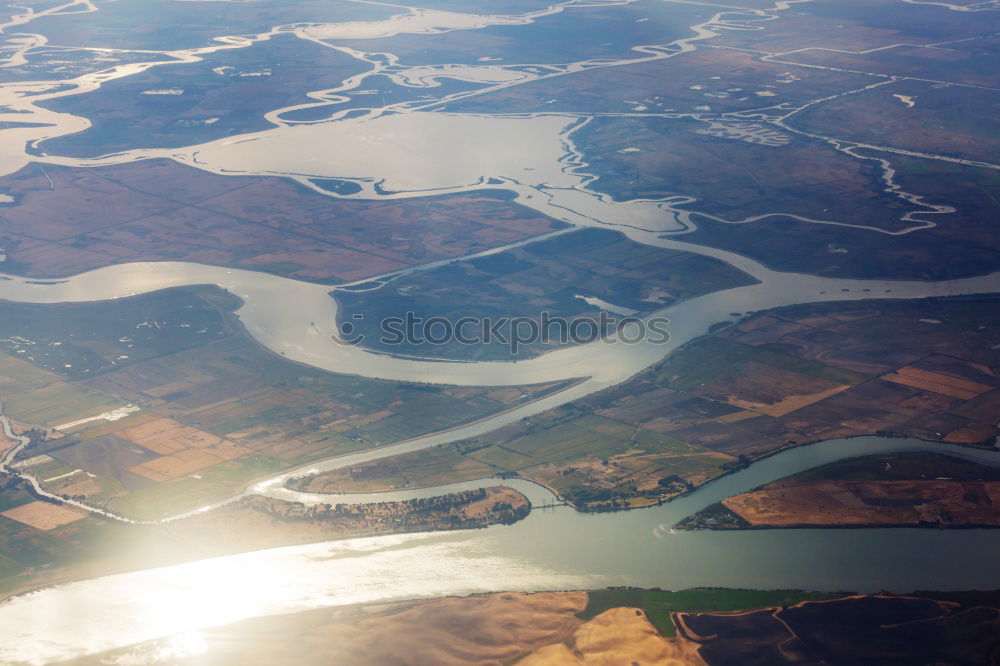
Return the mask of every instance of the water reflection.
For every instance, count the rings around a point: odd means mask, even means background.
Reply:
[[[5,628],[5,640],[0,647],[0,661],[40,664],[175,634],[195,635],[198,629],[262,615],[292,612],[323,606],[434,596],[442,591],[485,592],[514,585],[531,589],[587,587],[598,579],[541,565],[533,559],[503,556],[481,541],[453,540],[450,535],[413,535],[361,539],[269,550],[108,577],[54,588],[14,599],[0,607],[0,618]]]
[[[701,488],[686,497],[657,508],[613,514],[579,514],[566,507],[536,512],[518,524],[471,531],[367,538],[267,550],[57,586],[2,604],[0,616],[7,640],[0,646],[0,661],[37,663],[95,652],[262,615],[285,613],[325,606],[503,590],[575,589],[623,584],[674,589],[705,586],[847,590],[984,589],[999,585],[995,563],[1000,554],[1000,532],[993,530],[872,529],[772,530],[733,532],[671,532],[670,526],[685,515],[717,500],[779,477],[848,456],[908,450],[948,452],[991,465],[1000,464],[1000,453],[902,439],[856,438],[791,449]]]

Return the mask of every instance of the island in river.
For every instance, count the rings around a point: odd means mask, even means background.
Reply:
[[[239,550],[261,549],[298,543],[309,543],[328,539],[440,530],[481,528],[496,524],[512,524],[528,515],[532,505],[525,496],[513,489],[497,485],[426,498],[357,504],[305,504],[256,495],[252,495],[219,509],[168,524],[170,534],[194,541],[211,532],[218,541],[238,544]]]
[[[0,543],[3,549],[0,559],[0,571],[7,579],[0,584],[0,596],[11,596],[42,586],[98,575],[105,575],[155,564],[166,565],[258,549],[353,537],[478,528],[517,522],[528,515],[532,505],[522,493],[499,484],[424,498],[382,502],[309,504],[253,495],[214,510],[164,524],[150,525],[124,523],[35,496],[28,482],[16,477],[0,473]]]
[[[294,488],[321,494],[421,488],[511,474],[542,483],[582,510],[616,509],[657,504],[789,446],[844,436],[888,431],[958,445],[992,447],[1000,388],[994,370],[1000,363],[993,336],[1000,314],[990,298],[799,305],[760,313],[681,348],[663,362],[620,385],[477,437],[292,480]],[[11,336],[0,369],[14,387],[4,404],[21,422],[48,424],[47,434],[22,453],[19,461],[50,490],[138,518],[152,519],[237,494],[255,478],[330,455],[346,453],[503,410],[553,393],[561,384],[489,389],[394,384],[313,371],[261,350],[229,316],[233,298],[212,289],[185,289],[97,304],[54,306],[3,305],[42,332],[49,307],[78,323],[72,340]],[[267,528],[241,531],[223,548],[212,538],[179,539],[155,526],[118,524],[51,505],[44,515],[0,515],[1,593],[12,594],[42,585],[274,545],[325,539],[357,533],[286,523],[241,504],[217,510]],[[97,420],[70,426],[84,417],[131,403],[143,408],[116,421]],[[148,359],[119,341],[141,334],[158,357]],[[15,488],[3,512],[35,501]],[[219,534],[209,511],[198,533]],[[156,307],[158,327],[139,327]],[[214,452],[237,455],[230,461],[215,461]],[[92,366],[94,378],[70,376]],[[134,358],[104,363],[126,353]],[[154,461],[147,448],[163,451]]]
[[[822,440],[873,434],[899,435],[963,446],[994,448],[1000,397],[1000,353],[994,332],[1000,327],[1000,310],[994,297],[797,305],[759,313],[685,345],[658,364],[623,383],[477,437],[293,479],[293,489],[315,492],[371,492],[408,487],[424,487],[497,475],[517,475],[545,485],[579,509],[601,511],[654,505],[785,448]]]
[[[361,2],[245,3],[70,0],[66,5],[15,9],[0,29],[15,39],[4,64],[0,236],[5,298],[98,299],[90,280],[49,281],[119,264],[110,295],[121,302],[80,305],[0,304],[0,395],[11,418],[40,428],[9,467],[54,502],[41,501],[15,479],[5,480],[0,499],[0,591],[252,547],[370,530],[467,526],[525,511],[498,495],[423,511],[434,503],[351,509],[294,505],[266,496],[219,507],[258,481],[355,453],[440,433],[445,446],[298,482],[315,491],[415,487],[514,473],[545,484],[583,510],[655,505],[783,449],[818,440],[881,432],[994,449],[1000,395],[996,300],[806,306],[759,314],[775,304],[876,296],[868,285],[844,280],[798,291],[814,275],[939,280],[907,288],[879,284],[878,298],[955,293],[946,279],[985,274],[999,266],[996,84],[992,2],[735,2],[754,10],[684,2],[499,2],[496,16],[473,15],[462,2],[438,0],[438,11]],[[866,597],[827,602],[757,601],[673,612],[682,636],[668,636],[649,600],[599,596],[547,596],[568,608],[547,625],[537,613],[520,614],[530,641],[501,609],[505,601],[544,597],[487,597],[485,625],[474,623],[475,602],[438,602],[454,611],[437,625],[390,624],[408,613],[398,606],[379,632],[356,626],[322,636],[326,644],[385,663],[393,646],[426,663],[447,664],[456,651],[521,663],[706,663],[990,661],[996,653],[995,605]],[[309,339],[328,339],[335,328],[329,288],[345,294],[342,315],[389,315],[396,306],[435,315],[526,315],[541,307],[575,317],[600,308],[651,313],[671,304],[675,341],[741,321],[674,354],[589,356],[558,377],[531,379],[544,355],[471,386],[472,364],[413,364],[407,374],[373,373],[376,354],[351,367]],[[37,660],[72,631],[43,629],[43,621],[64,621],[91,635],[113,633],[145,596],[166,616],[161,596],[128,584],[129,602],[116,606],[105,582],[90,614],[26,613],[31,629],[18,634],[17,601],[5,605],[3,661]],[[873,547],[876,531],[821,533],[854,546],[802,558],[810,585],[822,585],[823,565],[882,576],[857,589],[879,589],[914,549],[903,541],[944,535],[898,531]],[[734,548],[720,567],[710,546],[693,554],[716,579],[735,569],[758,572],[757,585],[785,586],[776,567],[753,568],[803,550]],[[996,532],[947,534],[948,559],[919,569],[936,581],[962,568],[963,550],[989,561]],[[739,291],[716,312],[688,306],[696,297],[745,282],[739,270],[755,260],[788,274]],[[252,658],[282,663],[316,643],[289,641],[290,630],[269,644],[246,640]],[[302,313],[253,307],[277,293],[263,275],[295,277]],[[660,537],[659,525],[618,539],[606,562],[633,575],[642,562],[620,546]],[[362,556],[353,551],[307,582],[310,602],[338,603],[319,588]],[[596,518],[558,510],[589,548],[594,524],[614,525],[639,515]],[[382,596],[422,573],[412,558],[392,585],[383,567],[372,577]],[[681,549],[720,537],[744,544],[764,533],[680,535]],[[211,506],[201,524],[137,525]],[[448,568],[447,586],[471,569],[479,582],[496,558]],[[485,347],[441,349],[460,359],[500,357]],[[238,584],[261,595],[280,567]],[[516,645],[490,652],[498,621]],[[152,283],[188,288],[125,300]],[[649,559],[665,574],[682,569],[673,556]],[[247,290],[218,291],[241,268]],[[156,282],[177,261],[188,280]],[[566,381],[612,374],[575,393]],[[229,590],[211,598],[262,609]],[[203,598],[180,613],[214,607]]]
[[[683,520],[677,527],[727,529],[799,527],[1000,527],[1000,518],[994,504],[1000,503],[1000,469],[936,453],[900,453],[856,458],[835,462],[768,483],[752,491],[730,497]]]

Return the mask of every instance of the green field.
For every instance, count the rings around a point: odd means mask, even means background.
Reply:
[[[144,520],[154,520],[225,499],[239,492],[253,479],[277,473],[288,465],[267,456],[251,455],[244,458],[223,463],[203,470],[196,474],[199,478],[187,476],[144,488],[113,500],[108,506],[114,510],[135,519]]]
[[[1000,469],[950,456],[933,453],[898,453],[852,458],[820,466],[780,480],[778,482],[817,483],[831,480],[844,481],[882,481],[939,478],[980,481],[1000,481]]]
[[[60,562],[64,562],[69,558],[70,554],[60,539],[8,518],[0,516],[0,552],[6,558],[26,567],[36,568]]]
[[[398,464],[395,458],[384,461],[376,461],[363,467],[363,472],[351,475],[331,475],[325,479],[325,485],[314,486],[310,489],[319,492],[373,492],[410,487],[426,487],[490,477],[505,470],[491,466],[459,453],[450,445],[439,445],[407,457],[405,465]],[[293,483],[293,487],[300,487]]]
[[[0,512],[2,512],[30,502],[36,499],[32,494],[25,489],[18,487],[8,487],[0,491]]]
[[[654,376],[656,381],[677,390],[691,390],[708,381],[731,372],[737,365],[750,361],[820,379],[825,379],[839,384],[854,385],[867,379],[865,375],[805,359],[797,358],[758,347],[741,344],[717,337],[706,337],[685,345],[656,369]]]
[[[17,358],[0,353],[0,394],[7,395],[12,391],[26,391],[43,386],[55,380],[55,376],[30,364],[27,359]]]
[[[31,474],[42,481],[66,474],[74,472],[77,468],[56,459],[46,461],[30,465],[28,468]]]
[[[334,492],[340,489],[359,492],[434,485],[481,478],[511,472],[544,482],[565,498],[583,506],[596,498],[590,496],[587,483],[576,475],[551,473],[551,464],[572,472],[575,464],[586,462],[606,463],[614,457],[614,469],[624,480],[602,495],[601,502],[612,498],[608,493],[636,494],[634,486],[636,476],[655,482],[658,477],[716,476],[728,458],[676,439],[591,413],[565,408],[558,409],[480,437],[394,457],[326,475],[312,486],[306,478],[295,487]],[[550,469],[542,479],[535,473],[542,465]]]
[[[103,412],[124,406],[124,402],[111,396],[82,386],[61,382],[56,382],[28,392],[21,392],[7,396],[4,402],[4,411],[14,419],[23,423],[52,426],[94,416]]]
[[[0,556],[0,579],[5,579],[18,574],[24,570],[24,567],[13,561],[1,555]]]
[[[155,520],[227,498],[233,494],[229,486],[193,478],[189,476],[168,481],[133,492],[125,496],[114,499],[109,505],[110,509],[137,520]]]
[[[610,588],[590,592],[588,607],[577,616],[588,621],[608,609],[625,606],[643,609],[652,624],[665,636],[676,636],[676,630],[670,618],[670,612],[680,612],[736,611],[795,604],[803,601],[842,598],[846,593],[809,592],[798,590],[760,590],[705,588],[696,588],[674,592],[661,590],[632,588]]]
[[[386,445],[474,421],[509,408],[514,396],[487,397],[491,387],[465,388],[399,383],[331,373],[291,362],[265,349],[242,332],[229,313],[238,304],[233,297],[216,289],[196,287],[172,290],[112,301],[64,306],[17,306],[0,303],[0,315],[9,314],[0,325],[0,343],[8,334],[7,355],[0,353],[0,393],[6,413],[22,424],[54,426],[91,417],[129,403],[143,405],[141,412],[116,422],[94,421],[75,429],[67,437],[39,440],[21,454],[23,459],[100,436],[123,437],[141,448],[141,442],[129,440],[129,429],[160,415],[252,449],[245,457],[128,494],[122,484],[135,457],[111,460],[97,471],[92,483],[72,492],[136,518],[157,518],[216,501],[241,490],[248,481],[325,458]],[[62,476],[76,469],[59,461],[39,463],[31,472],[43,480]],[[568,381],[539,387],[522,387],[520,399],[537,398],[567,386]],[[80,476],[51,483],[55,493],[87,477]],[[61,329],[51,325],[54,317],[67,322]],[[90,359],[86,368],[76,367],[78,358]]]
[[[233,334],[233,328],[225,313],[239,306],[239,300],[215,287],[202,287],[170,289],[127,299],[77,304],[44,304],[0,303],[0,349],[19,359],[29,360],[41,368],[72,379],[82,379],[189,347],[203,344]]]
[[[702,448],[666,436],[594,414],[589,414],[564,422],[564,415],[539,420],[529,427],[530,432],[519,437],[469,453],[468,457],[496,468],[508,471],[516,471],[544,463],[569,464],[575,461],[594,460],[606,460],[614,456],[639,451],[645,454],[666,454],[671,456],[669,473],[683,476],[696,472],[703,472],[706,465],[717,474],[719,461],[707,462]],[[633,471],[640,471],[651,464],[648,458],[633,465]],[[627,468],[629,459],[625,458],[619,464]]]

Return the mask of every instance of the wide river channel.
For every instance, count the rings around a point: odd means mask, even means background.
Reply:
[[[517,524],[480,530],[365,538],[273,549],[59,585],[0,604],[0,622],[6,638],[0,645],[0,662],[45,663],[258,616],[355,603],[503,590],[539,590],[628,585],[665,587],[722,586],[839,590],[995,588],[1000,582],[996,562],[1000,556],[1000,530],[846,529],[721,532],[674,532],[672,525],[698,509],[771,480],[841,458],[888,451],[939,450],[997,466],[1000,453],[908,440],[869,437],[830,441],[783,451],[660,507],[613,514],[581,514],[566,506],[538,510]],[[714,322],[732,321],[738,313],[801,302],[998,292],[997,275],[945,283],[839,280],[773,272],[736,255],[723,257],[759,280],[758,284],[709,294],[659,311],[671,319],[672,340],[666,345],[596,343],[558,351],[517,363],[456,363],[398,359],[334,342],[336,303],[326,288],[258,273],[176,263],[132,264],[103,269],[64,280],[0,279],[0,299],[51,303],[119,298],[163,288],[215,283],[244,298],[238,314],[251,334],[263,344],[298,361],[331,370],[384,378],[492,385],[591,377],[567,390],[474,425],[309,466],[327,469],[466,437],[619,382],[705,331]],[[249,491],[290,497],[281,487],[288,474],[258,484]],[[551,494],[526,482],[518,482],[536,504],[551,502]],[[385,499],[435,494],[427,489],[393,494]],[[489,480],[460,485],[465,488],[496,483]]]
[[[670,319],[668,344],[595,343],[562,349],[520,362],[460,363],[397,358],[338,342],[336,288],[246,271],[178,262],[138,263],[107,267],[65,279],[39,280],[0,275],[0,300],[35,303],[88,302],[133,296],[166,288],[210,284],[229,290],[244,301],[237,313],[250,336],[279,355],[324,370],[382,379],[473,386],[509,386],[577,379],[572,387],[479,422],[374,450],[311,464],[307,469],[326,470],[477,435],[624,381],[718,324],[731,323],[751,312],[800,303],[1000,293],[1000,274],[942,282],[831,279],[775,271],[739,254],[678,241],[668,234],[695,226],[690,214],[671,199],[624,201],[590,190],[585,157],[572,142],[572,133],[588,122],[585,114],[545,113],[498,116],[436,113],[403,105],[336,122],[287,125],[279,117],[299,107],[271,111],[274,129],[176,149],[132,150],[92,159],[26,154],[25,145],[87,129],[88,119],[35,106],[39,102],[92,91],[109,81],[147,70],[153,63],[125,64],[62,82],[11,84],[0,87],[0,98],[14,123],[0,147],[0,173],[12,173],[31,161],[86,168],[162,157],[214,173],[291,177],[314,189],[313,179],[343,179],[359,186],[355,198],[402,198],[491,189],[507,189],[521,204],[573,226],[615,228],[637,243],[713,257],[747,273],[756,283],[693,298],[650,315]],[[941,451],[997,466],[999,453],[908,440],[871,437],[830,441],[783,451],[660,507],[613,514],[581,514],[566,506],[536,510],[517,524],[477,530],[363,538],[271,549],[82,581],[48,588],[0,603],[0,663],[48,663],[164,637],[196,635],[199,629],[254,617],[349,604],[506,590],[580,589],[616,585],[657,586],[674,589],[707,586],[871,591],[889,590],[995,588],[1000,586],[1000,530],[859,529],[675,532],[676,521],[716,501],[798,471],[846,457],[890,451]],[[564,9],[558,5],[535,14],[495,18],[419,10],[381,22],[308,25],[314,39],[354,38],[525,22]],[[671,57],[733,25],[728,12],[720,12],[669,45],[634,48],[645,60]],[[220,38],[213,46],[171,53],[171,60],[189,61],[217,50],[244,46],[279,33],[281,26],[257,36]],[[292,471],[257,484],[246,492],[311,501],[340,501],[333,497],[297,495],[282,488]],[[504,82],[527,74],[493,67],[462,68],[463,78]],[[498,482],[487,480],[383,495],[382,499],[421,496]],[[551,493],[526,481],[511,481],[537,504],[552,504]],[[337,145],[323,160],[313,159],[318,145]],[[807,222],[840,224],[787,213],[773,213]],[[356,77],[337,90],[357,89],[365,77]],[[429,75],[416,69],[399,75],[416,79]],[[391,275],[367,278],[373,284],[393,279]],[[884,163],[887,186],[892,186],[891,169]],[[603,60],[572,67],[615,64]]]
[[[866,437],[825,442],[788,450],[703,486],[686,496],[659,507],[612,514],[581,514],[568,507],[537,510],[519,524],[476,530],[365,538],[272,549],[61,585],[10,600],[0,607],[5,639],[0,646],[0,662],[45,663],[167,636],[189,636],[199,629],[251,617],[356,603],[504,590],[578,589],[618,585],[657,586],[673,589],[706,586],[874,591],[889,590],[994,588],[999,583],[996,563],[1000,555],[1000,530],[873,529],[799,529],[723,532],[671,530],[676,521],[711,503],[782,476],[845,457],[891,451],[940,451],[995,465],[1000,464],[1000,453],[901,439]]]

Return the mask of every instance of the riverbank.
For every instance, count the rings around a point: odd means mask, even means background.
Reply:
[[[146,529],[145,549],[116,550],[120,542],[102,541],[105,549],[115,548],[117,557],[76,575],[86,580],[58,585],[54,577],[45,590],[0,604],[0,621],[10,622],[11,635],[23,646],[58,635],[65,654],[93,653],[179,632],[189,632],[242,619],[321,607],[331,609],[345,605],[508,590],[532,591],[626,585],[680,589],[692,585],[874,591],[938,588],[965,589],[995,587],[996,531],[882,530],[759,530],[744,532],[673,532],[669,526],[706,506],[794,472],[862,453],[948,449],[946,445],[896,439],[862,438],[827,442],[789,450],[706,485],[659,508],[615,514],[582,514],[565,507],[536,511],[517,524],[484,529],[359,538],[261,550],[214,558],[205,544],[165,539]],[[130,609],[116,616],[115,631],[98,630],[95,620],[47,615],[43,609],[55,604],[88,604],[99,598],[102,607]],[[991,462],[997,454],[969,448],[960,450],[964,456]],[[167,567],[173,548],[194,561]],[[818,574],[812,563],[823,557],[839,564]],[[733,552],[740,552],[740,567],[729,566]],[[164,608],[185,609],[177,613],[163,613]]]
[[[524,495],[510,488],[497,485],[488,487],[402,501],[359,504],[306,504],[260,496],[251,496],[212,512],[170,523],[169,532],[172,536],[193,541],[208,537],[224,543],[239,544],[235,552],[316,542],[333,538],[342,539],[419,532],[478,529],[499,524],[510,525],[526,517],[532,506]]]
[[[365,458],[352,465],[325,465],[293,480],[295,489],[313,492],[365,492],[450,483],[497,474],[518,476],[544,485],[579,510],[603,512],[657,505],[751,464],[795,447],[829,439],[870,436],[907,437],[989,450],[998,431],[991,419],[1000,402],[1000,382],[984,368],[999,357],[991,333],[999,323],[995,297],[963,299],[932,299],[915,302],[882,300],[860,304],[822,303],[794,306],[757,313],[732,326],[684,344],[660,362],[623,382],[486,433],[417,451]]]
[[[247,508],[244,502],[285,500],[282,506],[308,506],[346,502],[352,504],[434,497],[441,494],[508,484],[522,490],[518,494],[532,497],[536,507],[550,504],[556,497],[529,481],[521,479],[483,479],[473,482],[437,487],[360,495],[327,495],[272,489],[275,497],[255,495],[228,505],[160,526],[115,524],[93,517],[59,530],[60,535],[72,528],[100,539],[100,546],[72,567],[37,569],[29,579],[13,579],[0,588],[0,598],[5,599],[51,586],[107,576],[124,575],[155,567],[174,566],[241,553],[265,555],[277,548],[299,544],[324,547],[330,538],[349,539],[373,533],[334,531],[319,525],[283,524],[264,513]],[[860,437],[802,445],[776,452],[741,469],[734,469],[655,507],[615,514],[580,512],[569,507],[532,512],[528,522],[558,523],[603,533],[641,524],[661,540],[671,526],[726,498],[760,486],[793,472],[810,470],[829,461],[850,460],[874,452],[916,451],[963,457],[980,465],[1000,466],[998,451],[898,438]],[[563,531],[554,528],[542,530],[535,538],[546,540]],[[268,539],[264,523],[274,528],[278,537]],[[695,535],[701,530],[681,530],[674,536]],[[513,527],[517,532],[535,530],[521,523]],[[452,534],[459,539],[469,531],[446,531],[441,534]],[[830,525],[829,534],[850,534]],[[875,526],[863,532],[884,534]],[[775,530],[756,529],[748,531],[763,534]],[[595,518],[604,527],[593,527]],[[493,530],[475,530],[489,535]],[[920,530],[928,534],[938,530]]]
[[[860,457],[820,466],[724,499],[686,518],[677,525],[679,529],[748,529],[845,527],[854,528],[878,527],[1000,528],[1000,519],[994,507],[1000,500],[1000,470],[996,466],[974,462],[939,453],[902,453]]]
[[[399,535],[407,533],[480,529],[493,525],[510,525],[528,517],[532,507],[528,498],[516,490],[498,484],[479,488],[399,501],[338,504],[305,504],[260,496],[247,497],[219,509],[172,522],[167,525],[128,525],[106,522],[98,527],[108,543],[87,552],[75,553],[75,560],[63,566],[41,568],[24,580],[7,581],[0,588],[0,601],[46,587],[76,580],[125,573],[142,568],[174,565],[264,549],[301,545],[336,539]],[[98,518],[90,518],[91,524],[84,523],[85,529],[93,529]]]
[[[194,636],[173,636],[95,655],[76,662],[81,666],[128,660],[151,664],[196,664],[208,660],[220,666],[267,664],[290,661],[304,665],[348,662],[361,666],[382,666],[390,662],[464,666],[515,662],[532,666],[580,666],[584,664],[656,664],[660,666],[719,666],[737,663],[792,664],[800,654],[821,654],[832,663],[869,663],[905,635],[911,637],[901,653],[921,664],[938,657],[941,663],[982,663],[1000,644],[999,634],[977,639],[999,622],[1000,598],[995,592],[916,593],[902,596],[807,592],[796,590],[689,589],[675,592],[640,588],[611,588],[587,591],[521,593],[512,592],[344,607],[336,610],[311,610],[289,615],[258,618],[199,632]],[[885,617],[895,617],[899,622],[886,626]]]
[[[281,357],[252,338],[228,309],[206,298],[222,294],[214,289],[182,288],[153,295],[96,304],[44,306],[17,306],[32,334],[20,339],[22,347],[0,355],[0,383],[5,383],[3,408],[20,421],[43,426],[18,456],[16,473],[37,477],[42,494],[123,520],[150,522],[194,512],[208,504],[221,505],[280,472],[313,468],[317,460],[333,460],[352,451],[375,455],[382,445],[451,438],[454,428],[475,428],[486,417],[502,415],[574,385],[573,381],[500,390],[485,387],[469,389],[369,380],[319,371]],[[132,333],[137,327],[153,338],[148,344],[160,355],[131,350]],[[76,376],[80,352],[90,360],[123,356],[123,361],[93,363]],[[56,320],[74,331],[72,340],[56,330],[39,325]],[[220,338],[199,334],[202,329],[227,333]],[[0,338],[20,324],[10,318]],[[22,435],[30,427],[11,425]],[[174,337],[192,337],[179,345]],[[159,327],[141,325],[154,320]]]

